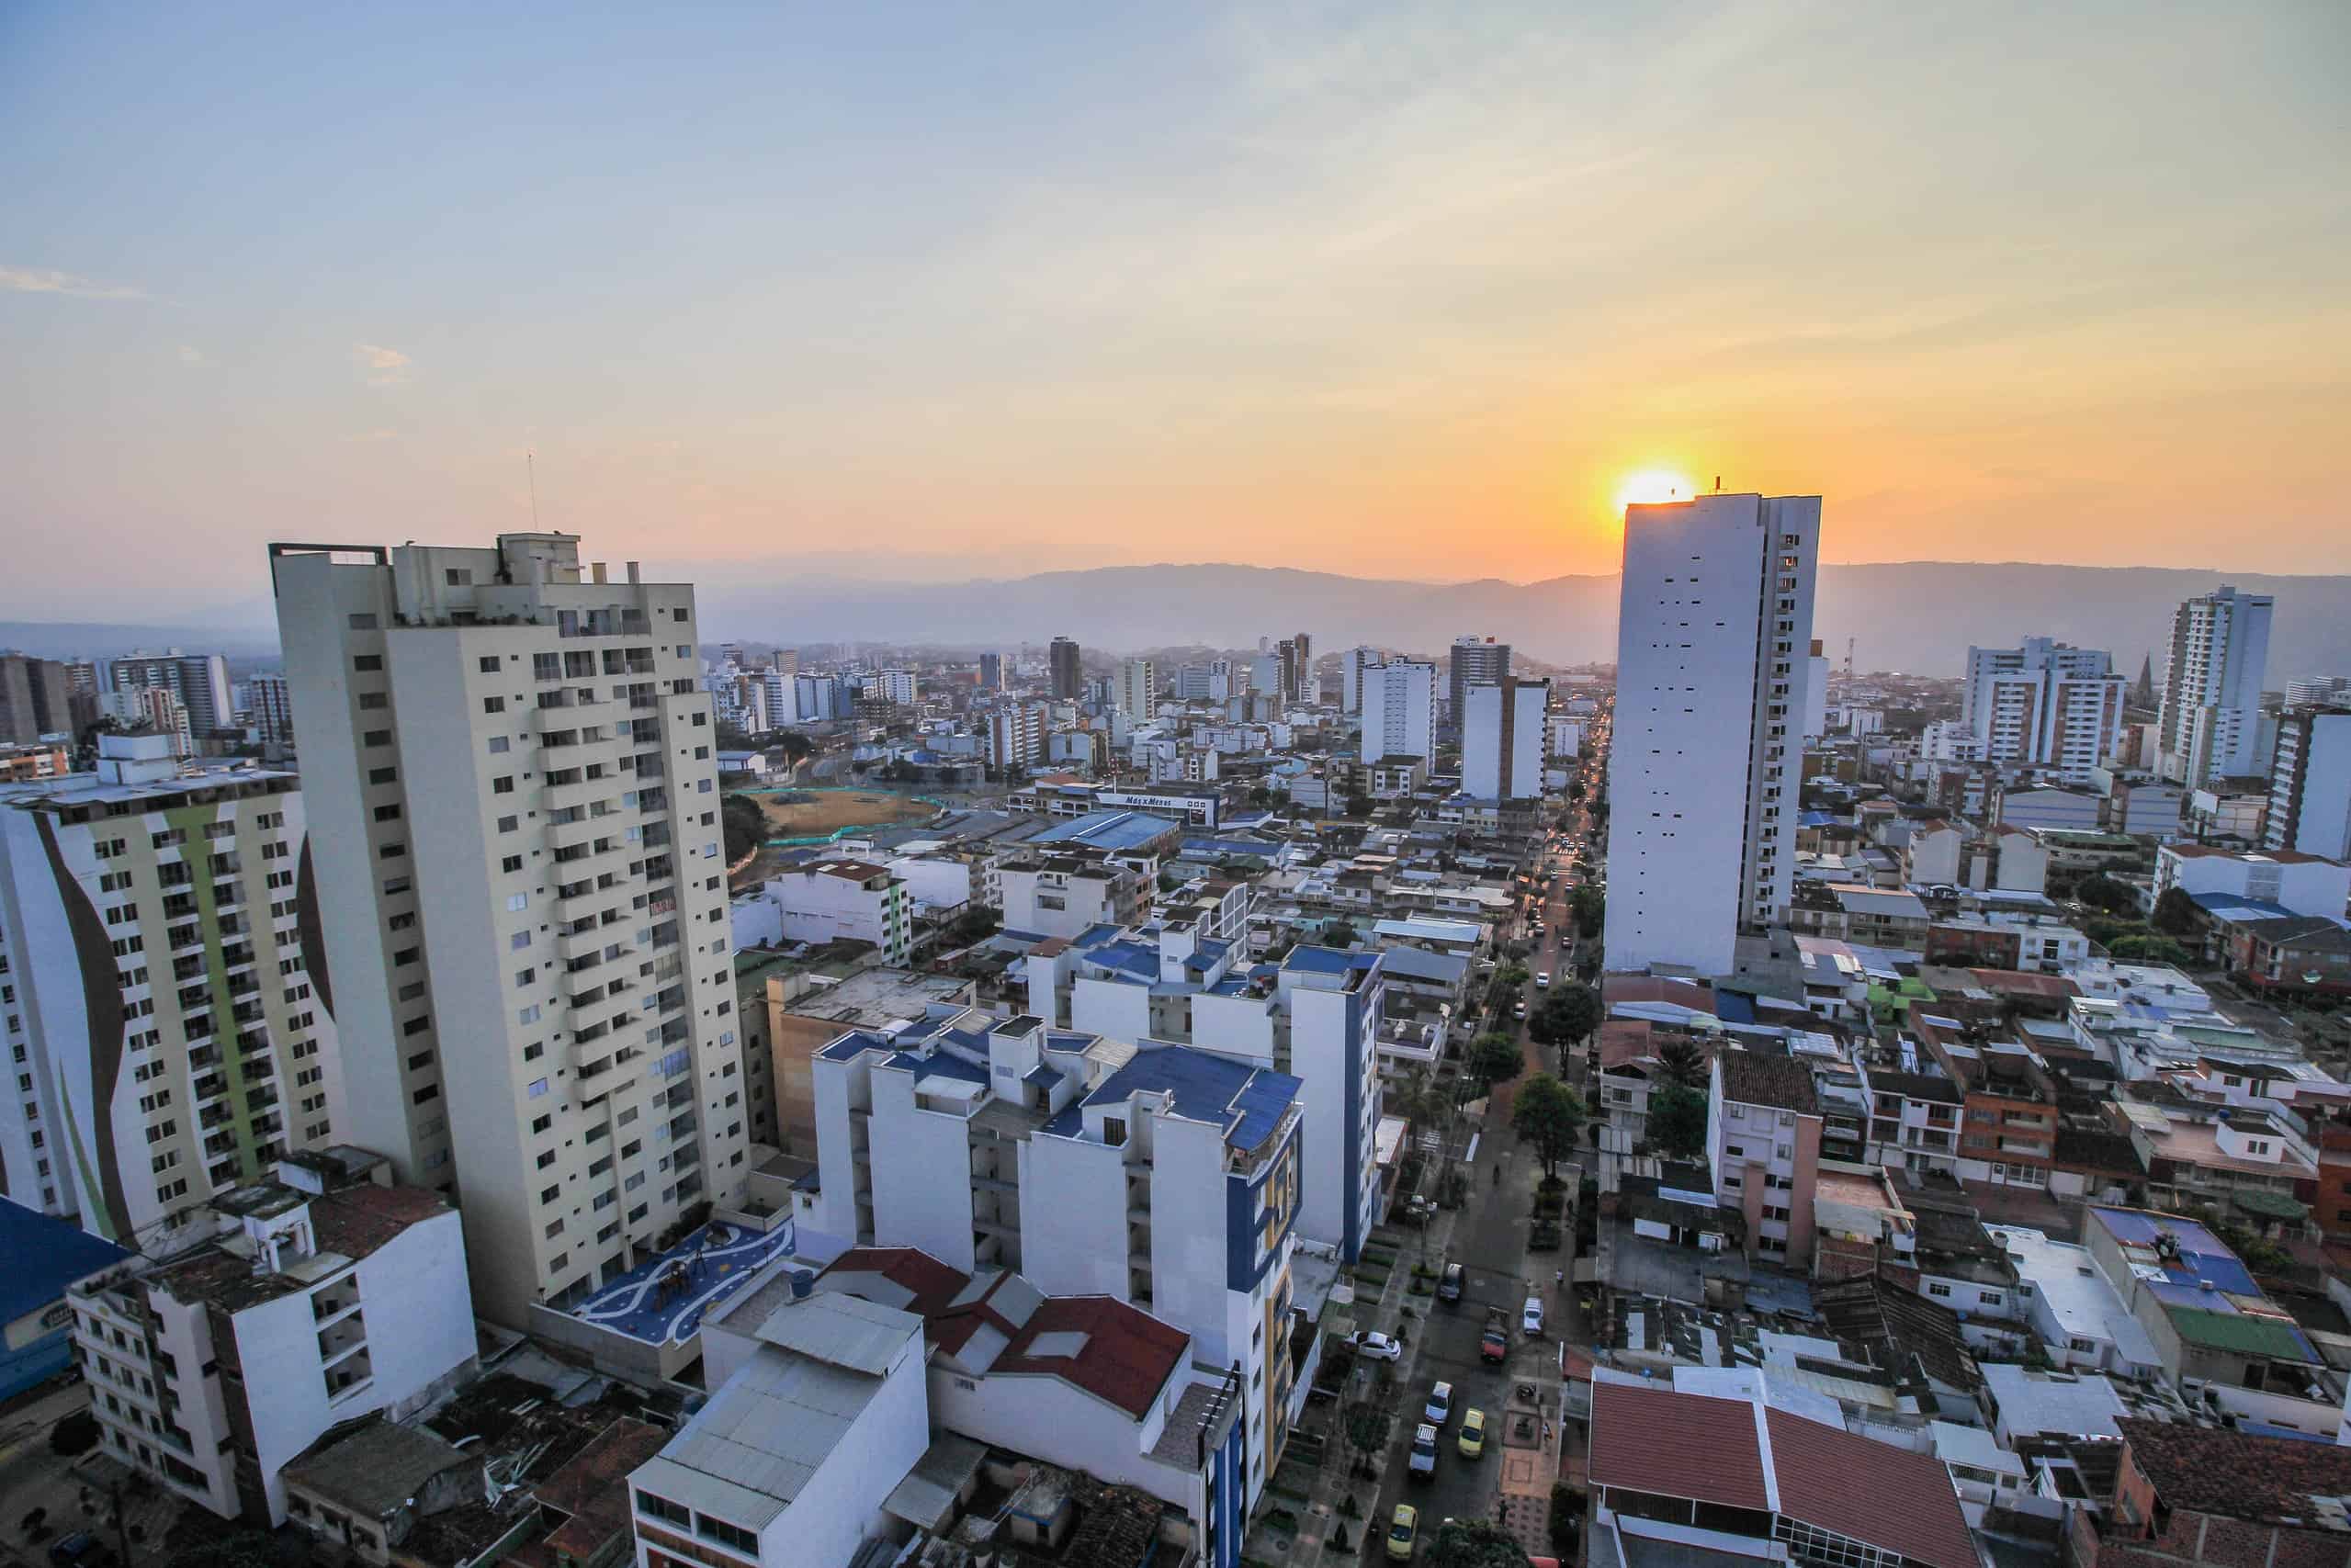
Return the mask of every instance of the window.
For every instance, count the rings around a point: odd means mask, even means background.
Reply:
[[[495,674],[501,672],[502,661],[497,656],[482,656],[478,660],[479,672],[486,674]]]
[[[363,733],[361,743],[363,747],[371,748],[380,747],[391,744],[392,733],[389,730],[370,730]]]
[[[379,823],[399,820],[403,814],[400,804],[394,803],[376,807],[373,812],[373,819]]]
[[[373,630],[378,628],[379,622],[376,615],[369,613],[353,613],[347,618],[348,628],[352,630]]]
[[[507,737],[502,735],[490,737],[486,743],[488,752],[494,755],[506,753],[510,750],[511,743]]]
[[[383,667],[382,656],[373,654],[355,656],[353,661],[354,671],[361,672],[380,672]]]
[[[505,699],[502,696],[489,696],[482,699],[482,711],[486,714],[494,714],[503,713],[505,709]]]
[[[640,1489],[635,1494],[639,1511],[649,1517],[659,1519],[682,1528],[691,1528],[691,1511],[682,1505]]]
[[[533,939],[533,932],[526,929],[513,933],[510,937],[510,950],[518,951],[529,947]]]
[[[519,818],[510,815],[497,818],[496,825],[497,831],[503,834],[516,831],[519,826]]]
[[[1948,1284],[1929,1281],[1926,1290],[1928,1296],[1938,1299],[1950,1299],[1953,1292]]]
[[[526,908],[528,897],[526,893],[518,892],[511,895],[507,897],[506,907],[509,912],[518,912]]]
[[[357,707],[364,711],[373,711],[383,710],[389,706],[389,694],[381,692],[366,692],[357,694]]]
[[[525,860],[519,855],[509,855],[502,859],[502,871],[509,874],[522,871]]]
[[[542,1115],[532,1122],[530,1129],[534,1134],[544,1134],[551,1129],[552,1118],[548,1115]]]
[[[543,1077],[532,1081],[526,1088],[526,1098],[536,1099],[544,1097],[548,1091],[548,1080]]]

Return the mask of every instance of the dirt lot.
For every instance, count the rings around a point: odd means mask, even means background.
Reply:
[[[935,808],[919,799],[885,791],[836,791],[804,792],[797,798],[763,795],[756,797],[776,836],[814,836],[853,826],[882,826],[928,818]]]

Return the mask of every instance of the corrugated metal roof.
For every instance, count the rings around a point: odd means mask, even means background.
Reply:
[[[923,1320],[914,1314],[842,1292],[826,1292],[812,1295],[779,1309],[753,1332],[763,1342],[825,1363],[876,1377],[887,1371],[910,1340],[921,1334]]]
[[[790,1506],[879,1390],[881,1380],[763,1346],[658,1455],[632,1477],[634,1484],[747,1529],[762,1529]]]

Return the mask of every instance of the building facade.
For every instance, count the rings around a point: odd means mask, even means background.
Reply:
[[[1048,669],[1051,696],[1054,700],[1074,702],[1081,699],[1083,694],[1081,649],[1074,639],[1057,637],[1051,643],[1048,653]]]
[[[1362,759],[1368,766],[1393,757],[1429,760],[1434,756],[1436,722],[1435,706],[1436,671],[1433,664],[1412,661],[1394,661],[1364,668],[1362,691]]]
[[[2085,782],[2112,754],[2119,741],[2127,682],[2113,671],[2108,651],[2074,648],[2047,637],[2031,637],[2015,649],[1970,648],[1962,704],[1962,726],[1978,741],[1979,760],[2005,766],[2038,766],[2057,769],[2068,782]]]
[[[1662,963],[1712,976],[1731,972],[1736,936],[1769,925],[1789,906],[1795,850],[1793,838],[1820,522],[1819,498],[1717,494],[1685,502],[1628,507],[1610,774],[1609,915],[1604,962],[1611,970],[1638,970]]]
[[[2184,601],[2174,615],[2157,732],[2157,771],[2174,782],[2196,786],[2216,778],[2246,776],[2261,772],[2260,701],[2274,604],[2271,595],[2244,595],[2225,585],[2211,593]]]
[[[292,773],[242,765],[182,772],[162,736],[100,736],[97,772],[0,788],[0,964],[13,1086],[0,1104],[0,1167],[6,1196],[131,1247],[161,1244],[218,1193],[262,1179],[278,1156],[333,1140],[343,1118],[336,1027],[310,968],[317,916],[303,796]]]
[[[1464,723],[1468,688],[1475,685],[1498,685],[1510,673],[1511,647],[1490,637],[1482,637],[1473,634],[1455,637],[1449,650],[1446,717],[1456,727]]]
[[[1551,693],[1550,682],[1505,676],[1497,683],[1472,683],[1464,689],[1465,710],[1463,714],[1462,788],[1474,798],[1498,800],[1532,798],[1542,795],[1545,748],[1544,717]]]
[[[1136,724],[1149,723],[1156,718],[1159,696],[1157,671],[1154,661],[1147,659],[1129,659],[1122,661],[1113,691],[1113,700],[1118,708]]]
[[[692,587],[607,581],[604,565],[582,566],[573,536],[510,533],[487,548],[274,546],[272,572],[315,834],[313,863],[331,985],[321,996],[340,1031],[354,1140],[385,1153],[404,1182],[458,1188],[478,1308],[493,1321],[520,1326],[535,1302],[564,1305],[633,1266],[692,1206],[731,1200],[744,1183],[746,1139],[709,695],[699,689]]]
[[[2279,720],[2262,844],[2269,851],[2293,851],[2340,861],[2351,860],[2351,708],[2327,707],[2289,710]]]

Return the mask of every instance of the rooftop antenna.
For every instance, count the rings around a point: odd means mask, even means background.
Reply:
[[[1714,479],[1713,490],[1716,493],[1720,493],[1722,490],[1722,479],[1719,474]]]
[[[539,514],[537,502],[535,476],[535,450],[526,447],[526,471],[528,478],[534,532],[539,532]]]

